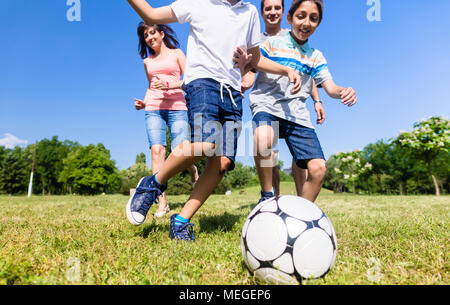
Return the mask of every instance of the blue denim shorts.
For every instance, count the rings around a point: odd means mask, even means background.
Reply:
[[[215,156],[225,156],[233,162],[227,170],[233,170],[235,165],[235,159],[237,151],[237,144],[240,133],[242,129],[242,97],[240,92],[226,85],[224,85],[212,79],[206,78],[202,79],[196,79],[185,86],[186,92],[186,102],[188,109],[189,122],[191,130],[191,142],[215,143]]]
[[[182,142],[189,139],[189,128],[187,110],[154,110],[154,111],[145,111],[145,121],[150,150],[153,145],[159,145],[166,146],[166,129],[168,125],[171,138],[171,150],[173,150]]]
[[[265,125],[269,125],[273,127],[275,132],[278,127],[279,138],[284,138],[289,149],[298,167],[305,169],[307,168],[307,162],[312,159],[325,159],[320,143],[316,134],[315,130],[275,116],[266,112],[257,112],[252,119],[254,128]],[[276,128],[274,123],[278,123]]]

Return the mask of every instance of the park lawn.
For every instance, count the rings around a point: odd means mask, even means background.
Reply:
[[[197,239],[196,243],[176,243],[168,238],[169,218],[172,213],[180,211],[188,196],[168,196],[172,211],[162,219],[155,219],[151,216],[157,207],[152,207],[144,225],[136,227],[129,224],[125,215],[125,206],[129,196],[117,195],[83,196],[34,196],[30,197],[0,196],[0,284],[219,284],[244,285],[257,283],[247,270],[241,256],[240,237],[242,227],[247,216],[259,198],[259,188],[255,186],[241,191],[233,191],[231,196],[212,195],[192,220]],[[316,202],[332,221],[338,238],[338,253],[335,266],[325,279],[305,281],[309,285],[341,284],[450,284],[450,272],[449,255],[450,251],[449,196],[370,196],[338,194],[323,190]],[[282,194],[294,194],[294,185],[285,181],[282,185]]]

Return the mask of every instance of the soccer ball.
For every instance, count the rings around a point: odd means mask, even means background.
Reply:
[[[241,247],[244,260],[249,270],[260,280],[273,284],[301,284],[303,279],[314,279],[324,277],[332,268],[336,259],[337,239],[332,224],[320,208],[312,202],[297,196],[281,196],[269,199],[257,205],[249,215],[243,227],[241,238]]]

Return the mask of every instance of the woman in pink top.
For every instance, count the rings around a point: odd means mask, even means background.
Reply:
[[[168,25],[148,25],[142,22],[138,25],[139,47],[139,52],[143,61],[149,84],[144,100],[135,99],[135,107],[138,111],[145,108],[145,117],[147,134],[151,152],[152,166],[152,172],[157,173],[165,162],[166,148],[166,128],[169,128],[171,139],[171,145],[173,149],[184,141],[189,139],[189,128],[186,102],[181,87],[183,83],[181,77],[184,72],[186,58],[183,52],[178,48],[179,44],[175,37],[173,30]],[[163,217],[169,210],[164,193],[159,199],[159,207],[155,214],[156,217]],[[193,164],[189,169],[193,183],[198,179],[197,168]]]

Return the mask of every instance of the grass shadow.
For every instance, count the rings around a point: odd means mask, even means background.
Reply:
[[[143,231],[136,232],[135,236],[140,236],[144,238],[145,240],[151,234],[161,232],[168,232],[169,230],[169,225],[167,224],[158,224],[153,221],[150,225],[145,225],[142,230]]]
[[[239,207],[240,208],[236,208],[236,210],[243,210],[248,209],[252,210],[258,205],[257,203],[253,203],[253,204],[244,205]]]
[[[199,223],[200,227],[199,232],[211,233],[216,231],[225,232],[231,231],[236,223],[238,222],[242,215],[236,215],[225,212],[223,215],[207,216],[201,216],[199,219]]]
[[[182,208],[185,204],[185,202],[177,202],[171,203],[173,202],[168,202],[168,204],[171,210],[178,209],[178,208]]]

